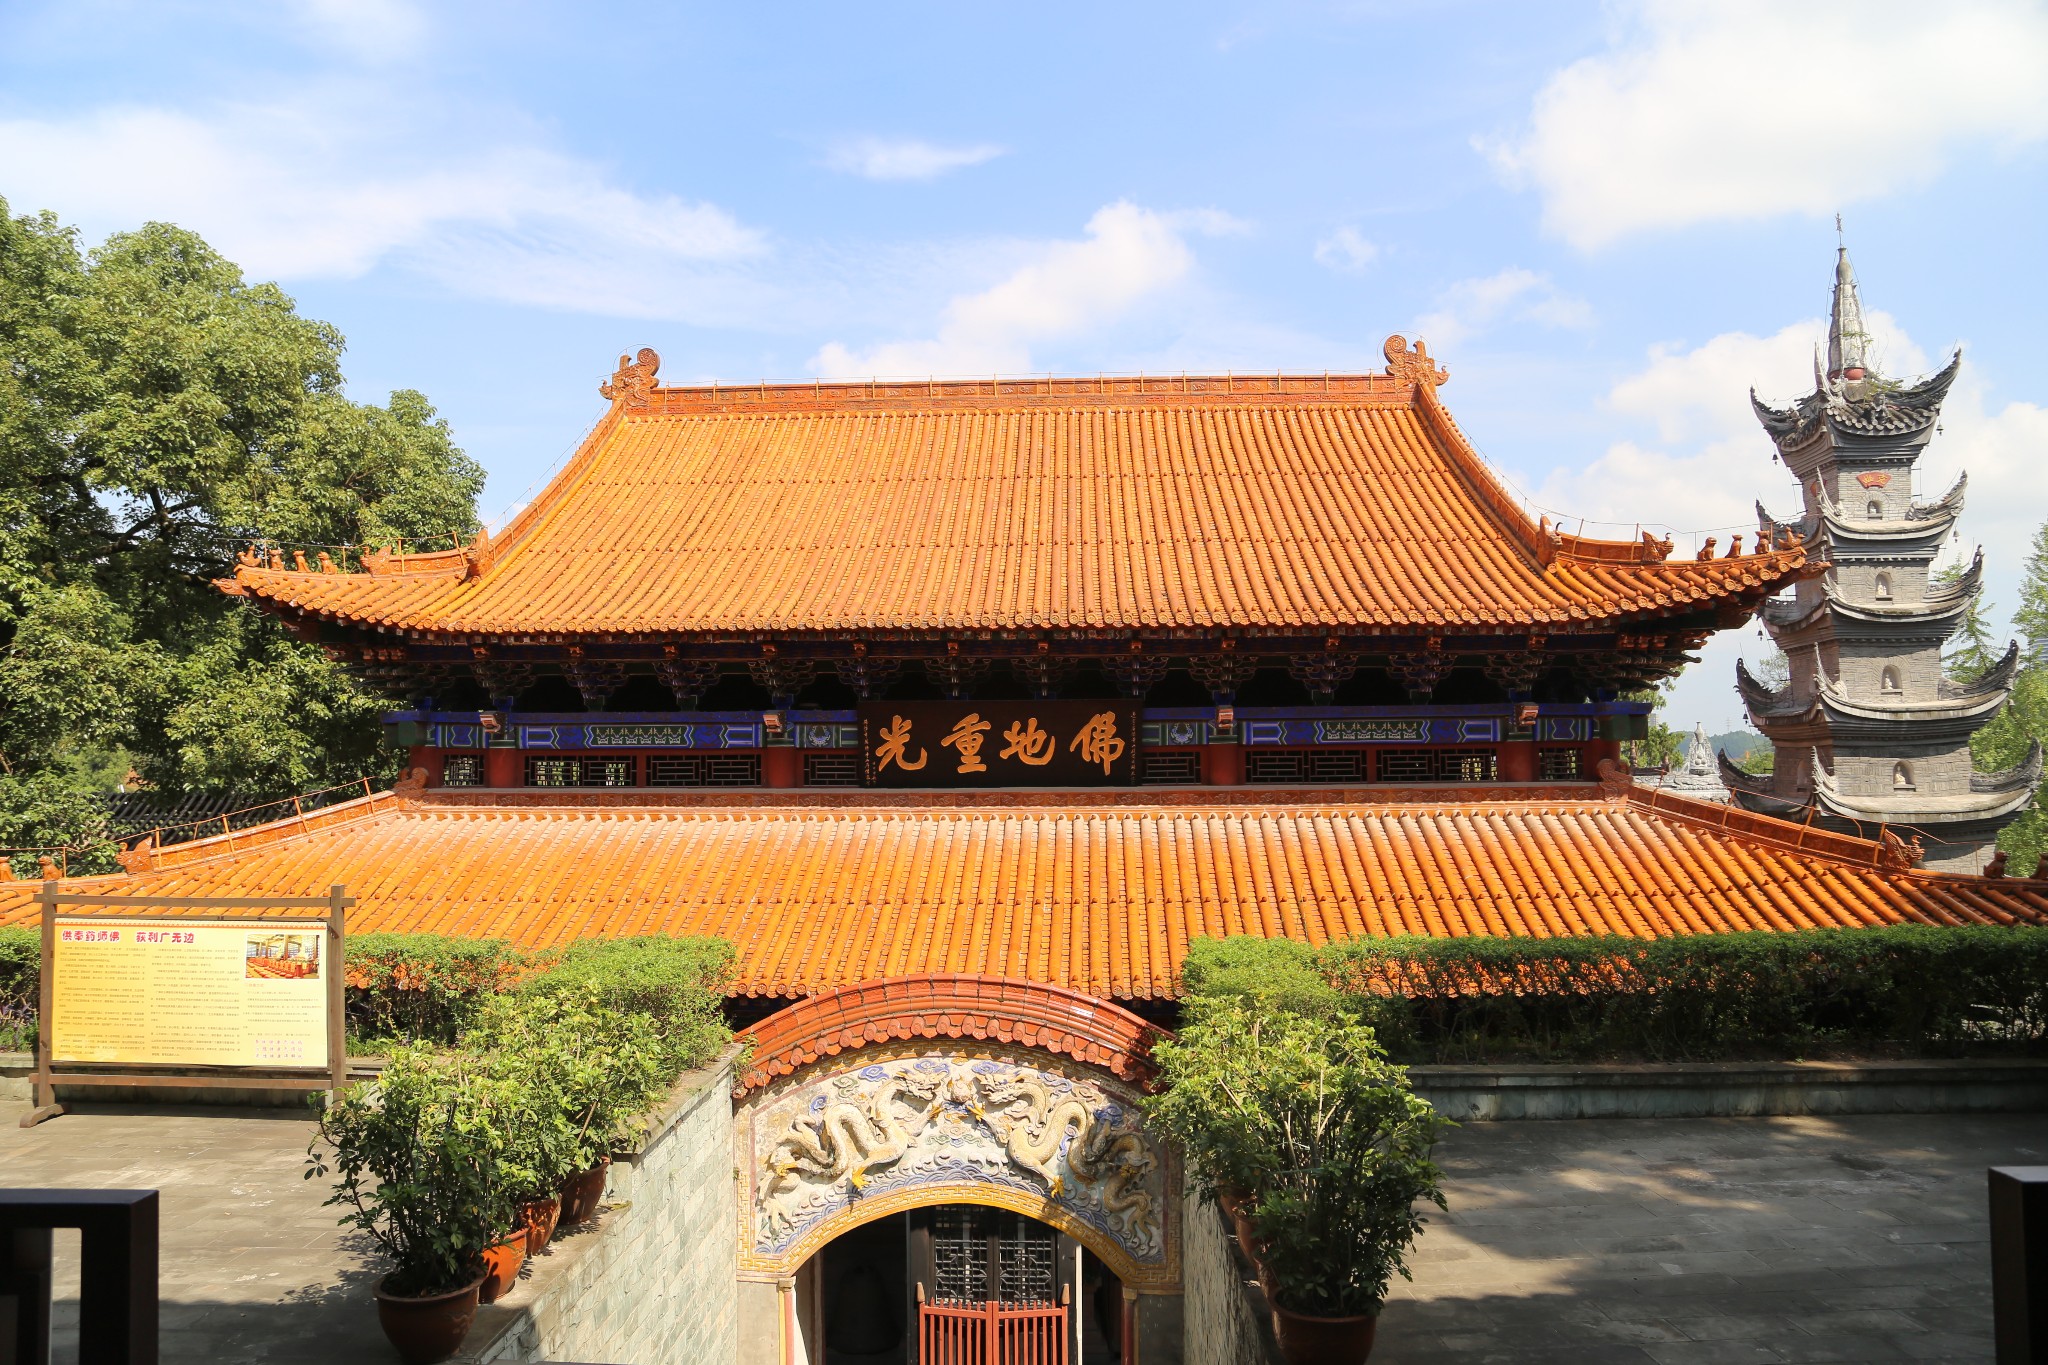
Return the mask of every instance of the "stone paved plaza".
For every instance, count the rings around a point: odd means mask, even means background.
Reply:
[[[1401,1286],[1383,1321],[1375,1365],[1459,1362],[1990,1361],[1984,1166],[2048,1161],[2048,1117],[2018,1115],[1969,1117],[1866,1116],[1842,1119],[1606,1120],[1472,1124],[1453,1132],[1442,1149],[1453,1206],[1424,1235],[1413,1284]],[[153,1186],[164,1190],[162,1266],[164,1361],[375,1361],[392,1359],[374,1323],[363,1260],[320,1203],[325,1188],[299,1178],[310,1125],[301,1118],[179,1112],[79,1114],[21,1131],[21,1106],[0,1106],[0,1182],[10,1185]],[[75,1259],[59,1289],[75,1292]]]
[[[1382,1320],[1375,1365],[1502,1362],[1590,1365],[1686,1365],[1690,1362],[1992,1361],[1985,1167],[2048,1159],[2048,1115],[1535,1121],[1472,1124],[1454,1132],[1440,1150],[1452,1207],[1423,1237],[1412,1284],[1400,1285]]]

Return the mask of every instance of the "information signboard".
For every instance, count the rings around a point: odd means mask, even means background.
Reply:
[[[56,923],[51,1030],[53,1059],[62,1062],[326,1069],[328,1063],[326,975],[334,967],[326,952],[327,924],[321,920],[188,920],[59,916]]]
[[[20,1121],[25,1128],[66,1111],[56,1098],[56,1086],[237,1087],[263,1090],[337,1088],[346,1082],[342,954],[345,909],[352,903],[339,885],[323,897],[159,897],[72,893],[47,880],[39,890],[42,936],[40,1004],[34,1110]]]

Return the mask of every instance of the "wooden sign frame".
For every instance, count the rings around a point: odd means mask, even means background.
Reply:
[[[94,895],[61,891],[56,881],[43,881],[36,897],[41,910],[41,948],[38,1032],[33,1076],[35,1106],[19,1123],[24,1129],[68,1111],[56,1098],[55,1086],[151,1086],[183,1089],[236,1088],[299,1090],[341,1089],[347,1081],[343,947],[346,909],[355,904],[341,885],[333,885],[325,897],[187,897]],[[286,1068],[149,1066],[139,1063],[121,1072],[57,1070],[53,1056],[56,924],[60,906],[88,906],[134,914],[157,910],[241,911],[260,910],[319,910],[324,918],[329,967],[326,992],[328,1065],[323,1076]],[[208,919],[260,924],[275,922],[275,916],[226,913],[207,915]]]

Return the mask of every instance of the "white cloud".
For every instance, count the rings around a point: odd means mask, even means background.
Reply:
[[[298,0],[297,9],[310,35],[319,46],[341,49],[361,61],[379,63],[413,55],[425,40],[428,25],[424,14],[408,0]]]
[[[983,291],[956,296],[946,305],[935,336],[929,339],[889,342],[858,352],[837,341],[825,345],[812,360],[819,374],[844,377],[1019,373],[1031,369],[1031,343],[1076,334],[1111,322],[1147,296],[1156,295],[1187,278],[1195,258],[1185,239],[1190,232],[1213,234],[1237,229],[1234,219],[1212,211],[1181,214],[1162,213],[1120,201],[1102,208],[1088,221],[1083,239],[1046,244],[1004,280]]]
[[[355,277],[387,261],[413,268],[465,292],[553,304],[570,302],[544,296],[551,275],[602,272],[621,296],[627,280],[678,281],[726,267],[766,252],[764,236],[714,205],[627,189],[587,162],[533,145],[465,137],[457,129],[429,144],[429,156],[408,155],[407,117],[381,117],[361,99],[314,91],[294,103],[221,108],[206,115],[143,107],[101,109],[70,120],[0,119],[0,162],[9,168],[8,192],[17,208],[51,206],[92,229],[109,230],[164,219],[198,231],[255,278]],[[643,289],[638,312],[692,313],[689,297],[658,297]]]
[[[869,136],[843,140],[832,148],[825,162],[831,169],[877,181],[931,180],[952,171],[982,164],[1004,154],[1005,148],[994,144],[944,146],[916,139],[886,139]]]
[[[1549,327],[1577,328],[1591,325],[1591,307],[1583,300],[1558,290],[1546,275],[1521,268],[1509,268],[1487,277],[1466,279],[1453,284],[1439,295],[1436,309],[1417,320],[1415,329],[1425,341],[1442,348],[1506,322],[1530,322]]]
[[[2048,9],[2027,0],[1802,0],[1632,0],[1606,50],[1555,72],[1534,99],[1528,127],[1512,139],[1480,144],[1509,182],[1541,193],[1545,226],[1583,249],[1595,248],[1637,231],[1796,213],[1818,214],[1930,180],[1962,143],[2020,146],[2048,136]]]
[[[1360,273],[1380,256],[1380,248],[1361,234],[1353,226],[1340,226],[1335,232],[1317,242],[1314,251],[1314,258],[1318,264],[1341,273]]]
[[[1608,409],[1643,428],[1639,439],[1619,439],[1582,468],[1552,470],[1531,501],[1575,531],[1583,514],[1589,534],[1629,538],[1641,527],[1675,534],[1674,556],[1690,556],[1710,533],[1725,552],[1731,533],[1754,536],[1756,501],[1781,518],[1799,514],[1802,498],[1749,407],[1749,388],[1776,406],[1812,390],[1813,346],[1825,323],[1813,317],[1766,336],[1730,332],[1693,347],[1652,346],[1643,368],[1613,384],[1605,400]],[[1994,621],[2002,627],[2012,608],[2031,536],[2048,512],[2041,493],[2041,453],[2048,448],[2048,409],[2018,401],[1995,409],[1966,361],[1943,409],[1941,428],[1918,462],[1915,490],[1923,500],[1938,497],[1966,470],[1970,490],[1951,561],[1983,545]],[[1674,716],[1688,724],[1699,718],[1716,728],[1741,713],[1728,688],[1738,653],[1756,662],[1771,649],[1750,626],[1717,636],[1674,693]],[[1882,373],[1912,377],[1944,362],[1929,356],[1884,313],[1865,315],[1886,359]]]

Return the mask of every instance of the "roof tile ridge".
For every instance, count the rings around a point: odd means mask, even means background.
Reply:
[[[1548,567],[1556,551],[1539,527],[1520,510],[1497,474],[1466,437],[1431,384],[1415,384],[1411,410],[1418,413],[1427,432],[1446,455],[1451,466],[1496,525],[1527,554],[1537,567]]]
[[[1656,819],[1668,819],[1695,829],[1806,858],[1866,871],[1881,870],[1882,847],[1878,841],[1821,829],[1664,790],[1632,785],[1623,797],[1629,805]],[[1954,875],[1917,871],[1918,876],[1945,876]]]
[[[177,869],[243,857],[280,844],[302,841],[338,828],[364,824],[400,814],[407,808],[407,798],[387,789],[311,812],[298,814],[172,846],[150,850],[148,869],[132,874],[109,874],[137,879]]]
[[[534,498],[530,500],[492,541],[491,563],[479,576],[502,573],[516,553],[568,502],[575,487],[587,477],[627,414],[624,404],[612,403],[591,427],[572,455]]]

